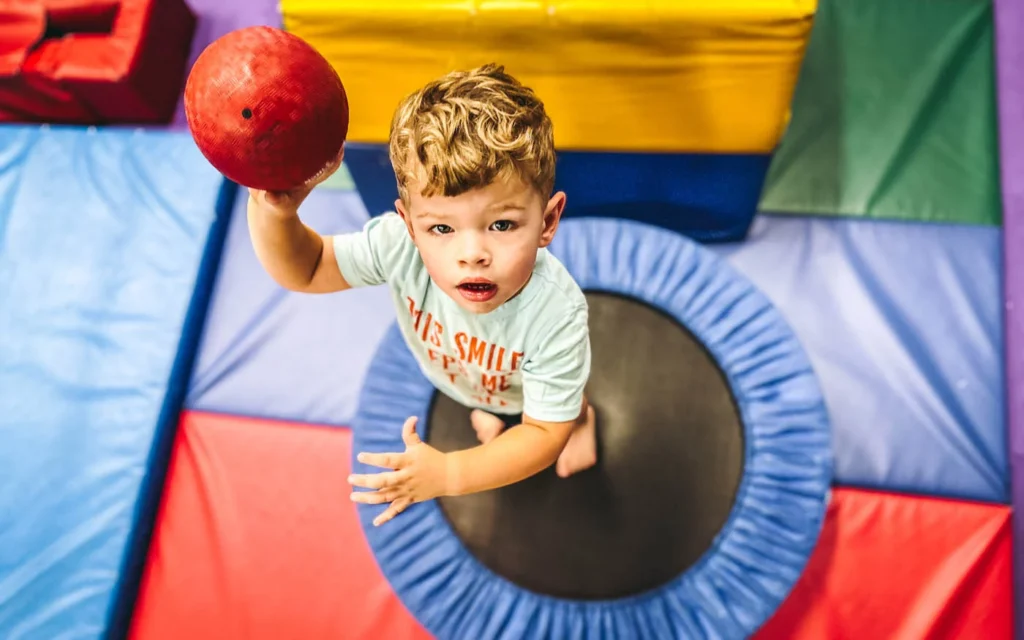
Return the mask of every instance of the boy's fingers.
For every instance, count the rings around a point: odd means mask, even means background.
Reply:
[[[411,502],[406,498],[402,498],[392,503],[390,507],[377,517],[374,521],[374,526],[379,526],[389,521],[404,510]]]
[[[392,469],[398,469],[402,461],[402,455],[398,453],[361,453],[357,456],[357,460],[362,463],[377,467]]]
[[[349,475],[349,483],[355,486],[372,489],[380,489],[397,485],[401,480],[401,476],[396,472],[385,472],[385,473],[362,475]]]
[[[403,440],[407,447],[419,444],[421,441],[416,431],[417,418],[413,416],[407,419],[403,425],[402,434]]]
[[[286,193],[281,192],[277,192],[267,191],[265,194],[265,198],[268,203],[275,206],[282,204],[285,200],[288,197]]]
[[[371,492],[353,492],[350,497],[353,502],[365,504],[382,504],[391,501],[392,496],[388,493],[379,491],[375,491]]]

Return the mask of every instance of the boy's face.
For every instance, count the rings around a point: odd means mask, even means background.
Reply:
[[[538,249],[547,246],[553,238],[565,203],[565,194],[560,192],[546,200],[534,189],[518,178],[511,178],[454,197],[438,196],[422,197],[419,184],[408,184],[408,202],[396,201],[396,209],[402,215],[432,280],[464,309],[474,313],[488,313],[519,293],[531,277]]]

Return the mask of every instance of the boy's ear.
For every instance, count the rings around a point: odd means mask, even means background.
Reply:
[[[395,200],[395,210],[402,218],[406,225],[410,237],[414,238],[414,232],[408,215],[404,207],[404,204],[400,198]]]
[[[544,213],[544,225],[540,240],[540,247],[547,247],[553,239],[566,203],[566,195],[563,191],[558,191],[548,200]]]

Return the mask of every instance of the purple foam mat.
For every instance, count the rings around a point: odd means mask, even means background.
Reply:
[[[279,27],[283,25],[278,0],[185,0],[197,15],[198,22],[193,40],[187,69],[191,69],[198,55],[211,43],[220,37],[234,30],[250,26],[265,25]],[[177,110],[172,123],[172,128],[181,128],[187,125],[184,114],[183,100],[179,98]]]
[[[995,0],[996,71],[1001,159],[1001,180],[1003,204],[1005,361],[1007,384],[1007,410],[1015,545],[1020,545],[1024,537],[1024,419],[1024,353],[1024,220],[1024,4],[1019,0]],[[1019,576],[1024,575],[1024,555],[1019,552],[1015,554],[1017,582],[1015,601],[1018,610],[1016,638],[1024,638],[1024,616],[1019,615],[1024,603]]]
[[[1001,233],[997,227],[784,216],[759,216],[745,241],[713,248],[761,289],[789,322],[815,368],[828,405],[835,449],[835,480],[838,485],[1001,503],[1009,503],[1001,321]]]
[[[354,414],[363,378],[377,344],[395,317],[388,290],[384,287],[361,288],[330,295],[299,294],[282,289],[266,273],[253,251],[246,218],[247,191],[241,189],[231,222],[186,402],[190,409],[328,425],[345,426]],[[320,233],[336,233],[359,230],[369,217],[356,191],[316,188],[301,208],[302,220]]]

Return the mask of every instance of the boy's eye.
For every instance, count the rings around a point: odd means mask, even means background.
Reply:
[[[514,228],[514,222],[507,220],[498,220],[493,223],[492,227],[495,231],[502,232],[508,231]]]
[[[443,234],[447,234],[452,232],[453,230],[450,226],[443,224],[433,225],[430,229],[431,233]]]

